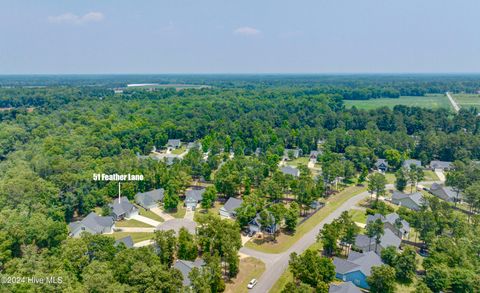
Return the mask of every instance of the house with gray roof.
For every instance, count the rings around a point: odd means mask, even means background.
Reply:
[[[129,219],[134,216],[139,214],[138,213],[138,208],[136,207],[131,203],[129,201],[127,197],[123,196],[123,197],[115,199],[112,204],[109,205],[112,211],[112,215],[115,221],[118,221],[124,219]]]
[[[195,210],[196,207],[201,200],[202,202],[203,197],[203,193],[204,193],[206,189],[202,187],[200,188],[196,188],[187,190],[185,194],[185,205],[186,207],[192,209],[190,210]]]
[[[132,248],[134,247],[134,243],[132,237],[130,236],[126,236],[126,237],[116,240],[114,245],[117,246],[121,244],[125,245],[126,248]]]
[[[420,210],[424,204],[425,201],[423,196],[421,192],[417,192],[410,194],[406,194],[402,192],[398,191],[394,191],[392,197],[392,203],[400,206],[404,206],[410,209],[415,210]]]
[[[385,216],[381,215],[383,214],[378,214],[372,215],[368,215],[367,220],[367,224],[378,219],[379,219],[383,222],[384,226],[385,229],[389,229],[396,234],[399,238],[403,239],[403,238],[407,237],[410,231],[410,226],[408,222],[403,219],[396,213],[391,213]]]
[[[194,142],[189,142],[187,145],[187,149],[202,149],[202,144],[198,141]]]
[[[438,171],[448,171],[453,169],[453,163],[448,161],[443,161],[433,160],[429,163],[429,167],[431,170]]]
[[[224,206],[220,208],[219,213],[221,216],[231,218],[235,218],[236,216],[236,209],[238,209],[241,205],[243,202],[243,200],[232,197],[230,197],[224,205]]]
[[[257,214],[256,217],[249,222],[249,230],[252,232],[265,232],[269,234],[274,234],[280,227],[279,223],[275,223],[275,219],[273,215],[269,212],[267,211],[268,214],[271,219],[273,224],[267,227],[262,227],[260,215],[260,213]]]
[[[378,171],[383,173],[387,171],[389,166],[387,161],[384,159],[377,159],[376,163],[375,161],[375,166]]]
[[[281,168],[281,172],[286,175],[289,175],[295,177],[299,177],[300,175],[300,170],[294,167],[290,166],[285,166]]]
[[[357,286],[365,289],[369,289],[369,286],[367,282],[367,277],[371,275],[371,271],[372,267],[376,266],[380,266],[383,264],[380,256],[375,253],[371,251],[370,252],[360,253],[353,251],[349,254],[348,259],[343,259],[334,257],[333,262],[335,269],[337,278],[345,282],[351,282]]]
[[[298,158],[302,155],[302,150],[298,148],[294,149],[285,149],[284,152],[284,158],[288,160],[290,160]]]
[[[167,142],[166,147],[169,148],[173,149],[177,149],[181,147],[182,143],[180,139],[169,139]]]
[[[414,159],[408,159],[403,162],[402,166],[407,169],[410,169],[411,166],[414,165],[418,168],[422,168],[422,164],[421,161]]]
[[[169,166],[173,165],[176,161],[181,161],[183,159],[182,156],[174,154],[167,154],[163,156],[163,158],[164,162]]]
[[[313,162],[316,162],[318,157],[321,154],[319,153],[321,152],[317,151],[314,150],[310,152],[309,160]]]
[[[164,189],[162,188],[158,188],[160,189],[155,189],[150,191],[141,193],[137,193],[135,196],[135,202],[140,206],[147,210],[158,206],[158,203],[162,201],[164,197]]]
[[[190,272],[195,268],[202,269],[202,268],[205,264],[204,260],[202,259],[198,259],[193,262],[185,260],[176,260],[174,265],[172,266],[176,269],[177,269],[181,272],[183,280],[182,281],[184,286],[188,287],[191,285],[191,281],[189,277]]]
[[[401,243],[401,238],[398,237],[392,230],[388,229],[384,229],[384,234],[381,236],[379,244],[376,244],[375,238],[371,238],[366,235],[362,234],[357,235],[354,246],[358,249],[362,250],[363,252],[374,251],[380,255],[381,251],[386,248],[392,246],[398,249]]]
[[[462,193],[458,192],[458,193],[451,187],[446,186],[442,184],[434,183],[433,183],[431,187],[428,190],[431,194],[441,199],[446,201],[451,202],[461,201],[463,197]]]
[[[329,293],[362,293],[362,291],[356,286],[351,282],[350,281],[348,282],[344,282],[337,284],[331,283],[329,287]]]
[[[99,234],[106,234],[113,233],[114,225],[114,219],[110,216],[104,217],[100,216],[93,212],[92,212],[85,217],[85,218],[80,221],[73,222],[69,224],[69,235],[72,237],[79,237],[84,232],[96,235]]]

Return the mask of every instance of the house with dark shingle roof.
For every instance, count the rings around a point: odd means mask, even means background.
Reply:
[[[367,224],[378,219],[379,219],[383,222],[384,226],[385,229],[389,229],[396,234],[399,238],[404,239],[402,238],[407,237],[410,231],[410,226],[408,222],[403,219],[396,213],[391,213],[385,216],[381,215],[383,214],[378,214],[372,215],[368,215],[367,220]]]
[[[69,235],[72,237],[79,237],[84,232],[96,235],[97,234],[106,234],[113,233],[114,225],[114,219],[110,216],[104,217],[100,216],[93,212],[92,212],[85,217],[85,218],[80,221],[73,222],[68,225],[70,231]]]
[[[290,175],[294,177],[299,177],[300,175],[300,170],[294,167],[290,166],[285,166],[281,168],[281,172],[286,175]]]
[[[126,237],[116,240],[114,245],[117,246],[121,244],[125,245],[126,248],[132,248],[134,247],[134,243],[132,237],[130,236],[126,236]]]
[[[384,159],[377,159],[376,163],[375,161],[375,166],[378,171],[383,173],[387,171],[388,169],[388,162]]]
[[[203,198],[203,193],[207,190],[203,187],[200,188],[196,188],[187,190],[185,194],[185,206],[190,209],[194,211],[199,202],[201,202]]]
[[[424,204],[424,198],[422,194],[423,193],[417,192],[410,194],[406,194],[402,192],[398,191],[394,191],[392,197],[392,203],[393,203],[400,206],[404,206],[410,209],[415,210],[420,210]]]
[[[344,282],[337,284],[331,283],[329,287],[329,293],[362,293],[362,291],[356,286],[351,282]]]
[[[294,149],[285,149],[284,152],[284,158],[288,160],[299,158],[302,154],[302,150],[298,148]]]
[[[195,268],[201,269],[205,264],[204,260],[202,259],[198,259],[193,262],[185,260],[176,260],[174,265],[173,266],[174,268],[179,270],[181,272],[183,279],[182,281],[184,286],[188,287],[191,285],[191,281],[189,277],[190,272]]]
[[[429,163],[429,167],[431,170],[438,171],[448,171],[453,169],[453,163],[448,161],[443,161],[433,160]]]
[[[267,227],[262,227],[260,217],[260,213],[257,214],[256,217],[249,222],[249,230],[252,232],[259,232],[263,231],[269,234],[272,234],[276,232],[279,228],[279,224],[275,223],[275,219],[273,215],[269,212],[267,210],[268,215],[271,217],[273,224]]]
[[[129,219],[134,216],[139,214],[138,213],[138,208],[136,207],[131,203],[129,201],[127,197],[123,196],[123,197],[115,199],[112,204],[109,205],[112,210],[112,215],[115,221],[118,221],[124,219]]]
[[[421,161],[413,159],[409,159],[404,161],[402,166],[407,169],[410,169],[411,166],[414,165],[419,168],[422,168],[422,164]]]
[[[379,244],[376,244],[375,238],[371,238],[366,235],[362,234],[356,235],[355,242],[354,246],[358,249],[364,252],[374,251],[380,255],[381,251],[387,247],[392,246],[398,249],[401,243],[401,239],[390,229],[384,229],[384,234],[381,236]]]
[[[334,257],[333,262],[335,269],[337,278],[345,282],[351,282],[357,286],[362,288],[369,289],[369,286],[367,282],[367,277],[371,275],[371,271],[372,267],[376,266],[380,266],[383,264],[380,256],[373,252],[357,253],[359,252],[352,251],[349,255],[347,259],[343,259]]]
[[[164,190],[165,189],[161,188],[159,189],[155,189],[147,192],[141,193],[137,193],[135,196],[135,202],[140,206],[147,210],[158,206],[158,203],[162,201],[164,197]]]
[[[243,202],[243,200],[232,197],[230,197],[224,205],[224,206],[219,209],[219,214],[224,217],[235,218],[236,216],[236,209],[240,207]]]
[[[451,187],[436,183],[433,183],[431,187],[428,190],[430,193],[439,198],[446,201],[450,202],[461,201],[463,197],[462,193],[458,193]]]
[[[180,139],[169,139],[167,142],[167,143],[166,147],[169,148],[176,149],[180,147],[181,147],[182,143]]]

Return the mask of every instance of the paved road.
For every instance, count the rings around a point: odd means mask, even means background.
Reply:
[[[459,112],[460,108],[453,98],[449,92],[446,92],[446,94],[455,111],[458,112]]]
[[[326,223],[331,223],[334,219],[339,217],[343,211],[346,211],[350,209],[362,200],[369,196],[369,192],[363,192],[351,198],[330,214],[322,221],[310,231],[307,233],[285,252],[278,254],[271,254],[259,252],[245,247],[239,249],[241,253],[254,257],[263,261],[266,265],[266,270],[259,279],[258,285],[248,292],[256,292],[263,293],[268,292],[278,279],[288,267],[289,257],[292,252],[301,253],[309,247],[316,241],[316,237],[318,233]]]

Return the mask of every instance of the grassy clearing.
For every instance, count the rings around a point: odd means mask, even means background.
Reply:
[[[139,214],[142,216],[147,217],[154,220],[161,222],[164,222],[164,219],[158,215],[149,210],[146,210],[142,208],[139,208]]]
[[[329,198],[326,202],[326,206],[319,211],[302,224],[298,226],[296,233],[293,235],[280,234],[277,238],[277,242],[255,243],[255,241],[248,241],[245,246],[260,251],[270,253],[280,253],[285,251],[289,248],[303,236],[329,215],[331,213],[336,210],[339,206],[352,197],[366,190],[366,187],[350,186],[339,193]]]
[[[140,242],[146,240],[153,239],[154,235],[154,233],[138,232],[116,232],[111,235],[117,240],[128,236],[131,236],[133,240],[134,243]]]
[[[411,96],[402,96],[396,99],[394,98],[385,98],[365,100],[345,100],[344,102],[347,108],[353,107],[354,106],[360,109],[364,109],[368,110],[382,107],[386,106],[387,107],[392,108],[397,105],[401,105],[421,107],[426,108],[444,108],[451,109],[451,105],[447,97],[443,94],[431,94],[423,97]]]
[[[366,224],[367,217],[365,213],[365,211],[361,210],[350,210],[349,213],[353,220],[354,221],[359,223],[363,223]]]
[[[137,220],[133,219],[130,220],[124,220],[116,222],[115,225],[117,227],[129,227],[146,228],[150,228],[154,226],[152,226]]]
[[[182,218],[184,217],[186,213],[186,209],[183,204],[183,202],[180,202],[176,210],[177,211],[166,211],[164,212],[174,217],[175,218]]]
[[[425,170],[424,173],[424,181],[438,181],[439,179],[437,175],[436,175],[434,171],[430,170]]]
[[[177,149],[173,149],[171,152],[172,154],[179,155],[186,151],[186,146],[181,146],[181,147]]]
[[[265,270],[265,264],[261,261],[252,257],[248,257],[240,260],[239,271],[237,277],[230,282],[226,283],[226,287],[225,292],[229,293],[233,293],[248,292],[247,286],[251,279],[255,278],[258,279],[262,274]]]
[[[460,107],[464,107],[466,108],[471,107],[475,107],[479,109],[480,109],[480,95],[478,94],[454,94],[452,96]]]
[[[286,162],[286,165],[297,167],[300,165],[305,165],[306,167],[309,161],[309,158],[307,157],[299,157],[299,158],[289,161]]]
[[[215,202],[213,207],[208,210],[209,215],[210,214],[219,216],[219,209],[224,205],[218,202]],[[195,221],[199,215],[205,215],[207,212],[206,210],[200,207],[200,204],[199,207],[196,208],[194,217]]]

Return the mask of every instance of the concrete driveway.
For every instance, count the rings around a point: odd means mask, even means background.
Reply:
[[[154,227],[158,226],[161,222],[151,219],[150,218],[139,215],[136,215],[130,218],[144,223],[150,225]]]
[[[196,228],[197,224],[193,221],[188,219],[182,218],[184,219],[174,219],[166,221],[157,226],[156,230],[163,231],[174,230],[178,235],[179,229],[183,227],[187,229],[191,234],[195,234],[196,232]]]
[[[161,209],[158,207],[155,207],[150,209],[150,211],[151,211],[159,216],[165,220],[166,221],[175,219],[174,218],[174,217],[166,213]]]
[[[126,232],[143,233],[141,232],[148,233],[152,233],[156,230],[155,229],[154,227],[149,228],[139,227],[116,227],[116,231],[117,230],[121,232]]]

